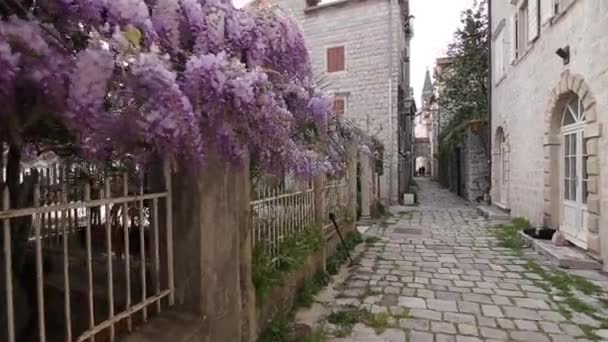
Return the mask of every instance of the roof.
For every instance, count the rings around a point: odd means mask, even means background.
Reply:
[[[431,80],[430,71],[427,69],[426,71],[424,84],[423,89],[423,93],[432,93],[433,91],[433,85]]]
[[[344,6],[354,2],[376,1],[380,0],[334,0],[330,2],[320,3],[321,0],[319,0],[319,4],[312,6],[307,6],[304,11],[307,12],[311,12],[319,10],[326,8],[333,7]],[[399,0],[399,3],[403,10],[403,15],[407,17],[409,14],[409,0]],[[300,1],[307,2],[307,0],[290,0],[293,1]]]

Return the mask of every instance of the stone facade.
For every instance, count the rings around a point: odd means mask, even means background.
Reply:
[[[377,137],[385,147],[384,156],[385,169],[380,183],[380,197],[386,202],[396,202],[403,182],[410,183],[412,167],[411,158],[406,152],[412,149],[412,119],[401,114],[408,110],[406,103],[410,93],[409,74],[409,41],[412,32],[409,26],[409,5],[407,0],[393,0],[387,1],[371,0],[367,1],[341,0],[309,7],[306,0],[276,0],[273,2],[296,19],[304,32],[310,52],[315,75],[321,80],[323,88],[328,92],[346,99],[345,115],[369,133]],[[344,45],[345,55],[345,71],[327,73],[327,48]],[[400,139],[406,144],[405,150],[399,146]]]
[[[490,188],[488,140],[488,126],[484,122],[478,121],[472,121],[466,128],[462,142],[442,154],[439,160],[439,180],[442,185],[460,196],[472,202],[479,202],[483,201]]]
[[[586,248],[591,255],[608,260],[608,159],[606,155],[608,144],[605,128],[607,124],[608,96],[608,62],[599,56],[608,56],[608,2],[592,0],[558,0],[559,10],[555,13],[552,1],[541,0],[539,12],[538,35],[535,21],[530,22],[530,39],[520,53],[515,54],[513,17],[521,1],[492,1],[492,6],[493,88],[492,104],[493,160],[492,199],[511,209],[512,216],[524,216],[536,224],[559,229],[563,219],[562,198],[562,147],[561,118],[567,98],[574,96],[581,100],[586,116],[583,142],[587,147],[586,165],[588,172],[588,209]],[[569,60],[566,64],[555,52],[559,48],[569,51]]]
[[[481,202],[490,189],[490,182],[488,156],[488,129],[487,125],[480,122],[473,122],[467,130],[466,139],[464,146],[465,190],[464,197],[470,201]]]

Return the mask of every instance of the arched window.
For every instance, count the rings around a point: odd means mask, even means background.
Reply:
[[[562,117],[562,127],[584,123],[586,118],[585,119],[585,114],[582,102],[578,96],[572,95],[565,107]]]

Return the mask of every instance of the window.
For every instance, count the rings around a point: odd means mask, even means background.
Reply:
[[[527,46],[528,38],[528,29],[529,25],[528,18],[528,1],[524,1],[518,10],[518,13],[516,17],[516,52],[516,58],[520,58],[524,53]]]
[[[340,46],[336,47],[332,47],[327,49],[327,71],[331,73],[332,72],[337,72],[345,70],[345,50],[344,46]]]
[[[505,73],[505,52],[504,27],[502,28],[495,40],[494,47],[494,66],[495,82],[498,83],[503,77]]]
[[[334,99],[334,110],[335,114],[339,117],[343,116],[346,112],[346,101],[345,97],[340,96],[336,96]]]

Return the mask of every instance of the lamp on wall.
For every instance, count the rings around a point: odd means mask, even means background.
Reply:
[[[570,60],[570,47],[568,46],[566,46],[562,48],[559,48],[556,52],[557,55],[563,60],[564,64],[565,65],[569,64]]]
[[[415,100],[411,97],[410,97],[403,100],[404,104],[404,108],[405,116],[408,117],[414,117],[416,114],[416,105]]]

